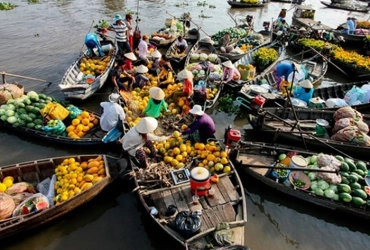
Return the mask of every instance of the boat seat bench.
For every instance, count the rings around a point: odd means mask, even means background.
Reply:
[[[192,200],[192,196],[190,184],[189,185],[151,194],[152,199],[156,208],[158,209],[160,219],[172,219],[173,217],[166,216],[167,207],[170,205],[175,205],[178,209],[178,211],[193,211],[202,210],[202,224],[201,231],[203,231],[216,226],[220,222],[231,222],[235,220],[236,214],[233,205],[239,201],[239,195],[236,190],[229,177],[227,176],[222,176],[217,184],[211,184],[215,192],[214,197],[203,196],[199,198],[199,203],[195,205]]]

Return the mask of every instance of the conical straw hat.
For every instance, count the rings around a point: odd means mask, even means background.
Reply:
[[[159,58],[163,55],[157,50],[155,50],[155,51],[151,53],[151,56],[157,58]]]
[[[125,57],[133,61],[137,60],[137,59],[133,52],[129,52],[129,53],[124,54]]]
[[[157,127],[158,125],[158,123],[156,119],[151,117],[145,117],[144,119],[143,117],[135,127],[138,132],[142,134],[145,134],[153,132]]]
[[[193,78],[193,75],[191,71],[185,69],[181,71],[177,74],[177,77],[183,79]]]
[[[148,68],[146,66],[142,65],[141,65],[137,67],[136,70],[137,73],[147,73],[148,72]]]
[[[156,100],[160,100],[164,99],[165,95],[164,91],[161,88],[157,87],[153,87],[149,89],[149,93],[152,98]]]
[[[233,68],[234,66],[230,60],[223,62],[222,65],[228,68]]]

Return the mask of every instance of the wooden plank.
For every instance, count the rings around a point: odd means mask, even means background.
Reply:
[[[276,160],[272,157],[263,155],[248,154],[242,153],[244,154],[239,154],[238,161],[242,161],[243,164],[252,165],[269,165]],[[256,168],[250,168],[254,171],[264,176],[267,173],[268,169]]]
[[[233,207],[230,203],[225,203],[227,204],[222,205],[223,213],[226,222],[230,222],[235,221],[236,215],[235,211]]]
[[[166,190],[159,193],[161,194],[167,209],[168,206],[170,205],[174,205],[176,204],[175,201],[172,196],[171,190]]]
[[[218,219],[220,218],[218,218],[213,210],[214,209],[205,209],[204,212],[208,217],[209,221],[212,223],[212,227],[215,227],[218,223],[223,222]]]
[[[167,208],[161,194],[159,193],[155,193],[151,195],[151,197],[154,203],[154,205],[157,209],[161,218],[163,218],[165,215]]]
[[[208,229],[213,227],[211,221],[209,219],[207,214],[202,212],[202,216],[201,231],[206,231]]]
[[[225,201],[217,185],[212,185],[212,187],[214,190],[214,196],[212,197],[208,197],[206,198],[210,206],[212,207],[216,206],[220,204],[224,204],[225,202]]]
[[[188,206],[190,211],[193,211],[202,210],[202,205],[199,203],[195,205],[193,203],[192,199],[192,195],[190,186],[186,186],[188,187],[181,187],[182,193]]]
[[[171,190],[172,196],[178,209],[178,211],[189,211],[189,207],[187,203],[183,193],[182,192],[181,188],[176,188]]]
[[[236,190],[234,185],[232,183],[228,176],[224,176],[226,177],[220,178],[219,182],[223,182],[222,183],[227,191],[231,201],[237,201],[239,199],[239,195]]]
[[[221,205],[217,205],[219,206],[214,207],[214,210],[216,215],[220,221],[225,222],[226,220],[225,216],[224,215],[223,206]]]
[[[209,207],[206,200],[204,196],[203,196],[199,198],[199,201],[203,209],[208,209]]]
[[[230,198],[228,192],[228,191],[223,184],[224,183],[219,181],[217,184],[218,187],[220,192],[223,197],[225,201],[226,202],[230,202]]]

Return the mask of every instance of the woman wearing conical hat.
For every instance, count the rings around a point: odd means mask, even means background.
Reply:
[[[133,84],[133,88],[143,88],[145,84],[148,84],[149,82],[149,78],[144,75],[144,74],[148,72],[148,68],[146,66],[142,65],[141,65],[136,68],[135,79],[135,83]]]
[[[234,66],[230,60],[223,62],[222,64],[224,67],[223,74],[221,79],[227,83],[228,83],[233,80],[239,80],[241,77],[240,73]]]
[[[193,95],[193,75],[191,71],[184,69],[177,74],[178,79],[183,81],[183,88],[182,90],[178,90],[174,92],[172,98],[173,102],[177,104],[179,98],[182,97],[187,97],[187,98]]]
[[[165,94],[163,90],[161,88],[157,87],[153,87],[149,89],[150,98],[146,107],[144,111],[143,110],[143,115],[156,118],[160,116],[162,110],[163,110],[168,113],[167,104],[164,100]]]

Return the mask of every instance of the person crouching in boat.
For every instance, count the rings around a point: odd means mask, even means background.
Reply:
[[[136,68],[135,81],[135,83],[131,86],[134,88],[140,88],[140,89],[144,87],[144,85],[149,83],[149,78],[144,75],[144,74],[148,72],[148,68],[146,66],[142,65],[141,65]]]
[[[124,55],[125,61],[124,70],[129,71],[131,74],[131,72],[133,69],[133,64],[132,62],[137,60],[137,59],[134,53],[132,52],[128,52],[130,53],[125,53]]]
[[[121,131],[123,131],[123,120],[124,122],[126,116],[124,111],[121,105],[117,104],[120,97],[120,95],[116,93],[112,93],[109,97],[109,102],[101,102],[100,105],[102,110],[102,114],[100,120],[100,126],[102,130],[107,132],[116,127]]]
[[[122,89],[123,90],[127,91],[134,82],[135,84],[135,78],[126,70],[125,69],[125,65],[124,61],[120,60],[118,62],[117,60],[117,65],[113,70],[112,77],[111,79],[117,90],[119,93]],[[127,82],[127,86],[123,83]]]
[[[96,56],[94,49],[97,48],[99,56],[101,57],[105,55],[103,51],[97,35],[94,33],[88,33],[85,37],[85,44],[88,50],[88,52],[90,56]]]
[[[155,76],[157,76],[160,72],[160,65],[159,65],[161,58],[162,55],[161,54],[158,50],[156,50],[151,53],[152,61],[151,68],[149,69],[149,73]]]
[[[173,83],[174,81],[173,73],[172,72],[167,64],[165,64],[162,69],[158,76],[158,86],[162,88],[167,88],[168,84]]]
[[[157,87],[153,87],[149,89],[150,98],[146,107],[143,111],[143,115],[155,118],[158,118],[160,115],[162,110],[163,110],[168,113],[167,104],[164,99],[165,95],[164,91],[161,88]]]
[[[214,135],[216,131],[215,124],[212,118],[201,109],[203,108],[199,105],[194,105],[192,109],[191,108],[189,112],[194,116],[195,120],[192,124],[190,124],[186,130],[182,132],[182,135],[187,135],[192,134],[192,136],[195,141],[199,141],[203,143],[207,143],[207,140],[211,138],[215,139]],[[195,137],[199,136],[199,140]],[[194,134],[196,133],[200,135]]]
[[[279,64],[275,67],[273,74],[275,79],[276,85],[277,90],[280,90],[280,85],[283,80],[288,80],[289,75],[294,71],[295,68],[297,72],[298,72],[300,68],[300,65],[296,64],[297,63],[284,62]]]
[[[149,148],[150,152],[150,156],[157,159],[157,160],[161,159],[161,156],[156,154],[156,151],[153,145],[152,141],[163,141],[169,138],[165,136],[160,137],[155,135],[151,133],[157,128],[158,124],[157,119],[150,117],[145,117],[140,120],[138,124],[130,129],[121,139],[123,150],[127,152],[131,156],[136,158],[140,164],[141,167],[145,168],[149,167],[145,150],[142,148],[145,147]]]
[[[175,91],[172,96],[172,101],[177,104],[180,97],[184,97],[189,98],[192,94],[193,96],[193,76],[192,72],[188,71],[189,70],[184,69],[177,74],[178,79],[181,81],[183,81],[183,88],[184,89]]]
[[[225,82],[228,83],[233,80],[238,81],[236,80],[240,80],[241,76],[240,72],[234,66],[230,60],[226,61],[221,64],[224,66],[223,74],[221,79]]]
[[[181,36],[179,36],[177,40],[175,42],[174,48],[177,53],[179,54],[183,53],[187,50],[188,46],[187,41]]]
[[[293,96],[295,98],[297,98],[305,102],[307,103],[305,104],[309,104],[309,100],[312,98],[314,90],[313,87],[312,83],[308,80],[307,79],[298,83],[298,85],[294,87]]]

